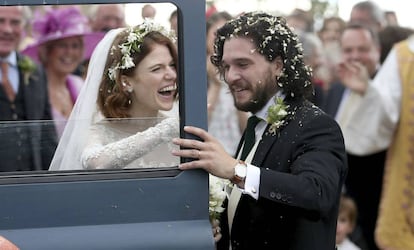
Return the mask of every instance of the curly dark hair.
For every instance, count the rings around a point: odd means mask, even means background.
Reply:
[[[130,101],[130,93],[123,91],[121,79],[121,75],[132,76],[136,68],[143,59],[152,51],[155,44],[165,45],[168,49],[174,61],[175,65],[178,65],[178,56],[175,44],[169,38],[157,31],[151,31],[144,37],[140,46],[140,50],[136,52],[131,52],[131,56],[136,66],[128,69],[120,69],[114,80],[110,79],[108,72],[109,68],[112,67],[122,60],[122,54],[121,49],[111,49],[108,55],[104,72],[99,89],[97,103],[101,111],[106,118],[129,118],[130,116],[128,112],[130,108],[129,99]],[[114,48],[118,48],[118,45],[126,42],[130,33],[128,29],[117,35],[111,47]]]
[[[286,20],[282,17],[277,17],[261,12],[250,12],[228,22],[218,30],[214,46],[215,52],[211,57],[212,62],[219,70],[222,75],[224,72],[222,66],[223,49],[225,41],[233,37],[247,37],[251,39],[257,47],[259,53],[261,53],[267,60],[271,62],[280,56],[284,66],[282,74],[277,80],[278,85],[287,98],[303,97],[307,98],[311,96],[313,92],[313,87],[311,83],[312,72],[310,68],[306,66],[303,60],[303,50],[301,45],[298,41],[297,35],[288,27]]]

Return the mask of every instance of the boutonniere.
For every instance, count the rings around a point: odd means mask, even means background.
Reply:
[[[36,66],[34,62],[29,58],[25,56],[20,61],[19,59],[18,65],[19,69],[22,73],[24,78],[24,83],[26,86],[29,82],[29,78],[36,68]]]
[[[289,113],[288,112],[289,105],[286,105],[282,97],[275,97],[274,102],[274,104],[270,106],[268,110],[267,121],[270,125],[268,132],[273,135],[275,135],[278,129],[286,123],[286,117]]]
[[[230,182],[230,181],[220,178],[217,177],[210,174],[209,175],[209,213],[210,219],[213,223],[214,220],[219,220],[221,214],[224,210],[223,203],[227,196],[226,193],[225,188]]]

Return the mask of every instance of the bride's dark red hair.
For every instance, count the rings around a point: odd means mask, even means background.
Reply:
[[[156,31],[147,33],[143,40],[139,52],[130,53],[133,61],[136,66],[128,69],[120,69],[115,78],[115,80],[111,80],[108,75],[108,69],[113,65],[120,61],[122,57],[121,49],[110,50],[106,63],[104,73],[99,88],[97,102],[99,109],[106,118],[129,118],[130,98],[128,92],[124,91],[121,80],[121,75],[132,76],[137,65],[152,51],[155,44],[165,45],[168,49],[173,59],[177,70],[178,66],[178,56],[175,44],[167,37]],[[129,32],[121,32],[115,39],[112,46],[118,49],[118,45],[124,43],[128,36]]]

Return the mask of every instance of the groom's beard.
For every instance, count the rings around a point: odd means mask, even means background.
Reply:
[[[262,109],[266,105],[270,98],[274,96],[278,88],[277,84],[271,74],[270,70],[268,70],[264,80],[260,81],[260,80],[256,82],[251,90],[253,94],[251,100],[248,102],[243,103],[237,102],[233,93],[234,104],[238,110],[242,111],[255,113]]]

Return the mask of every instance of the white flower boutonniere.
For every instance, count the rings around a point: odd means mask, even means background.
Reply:
[[[21,72],[22,72],[24,79],[24,83],[26,86],[29,82],[29,78],[36,68],[36,66],[34,62],[29,58],[25,56],[20,60],[18,62],[18,67]]]
[[[271,106],[269,107],[268,111],[267,122],[271,125],[268,132],[275,136],[277,130],[283,125],[286,123],[285,117],[289,114],[287,110],[290,106],[285,104],[282,97],[275,97],[274,101],[275,103]]]
[[[227,180],[225,180],[209,174],[209,211],[210,219],[211,221],[218,220],[219,220],[221,214],[224,210],[223,203],[226,198],[225,186],[231,183]]]

